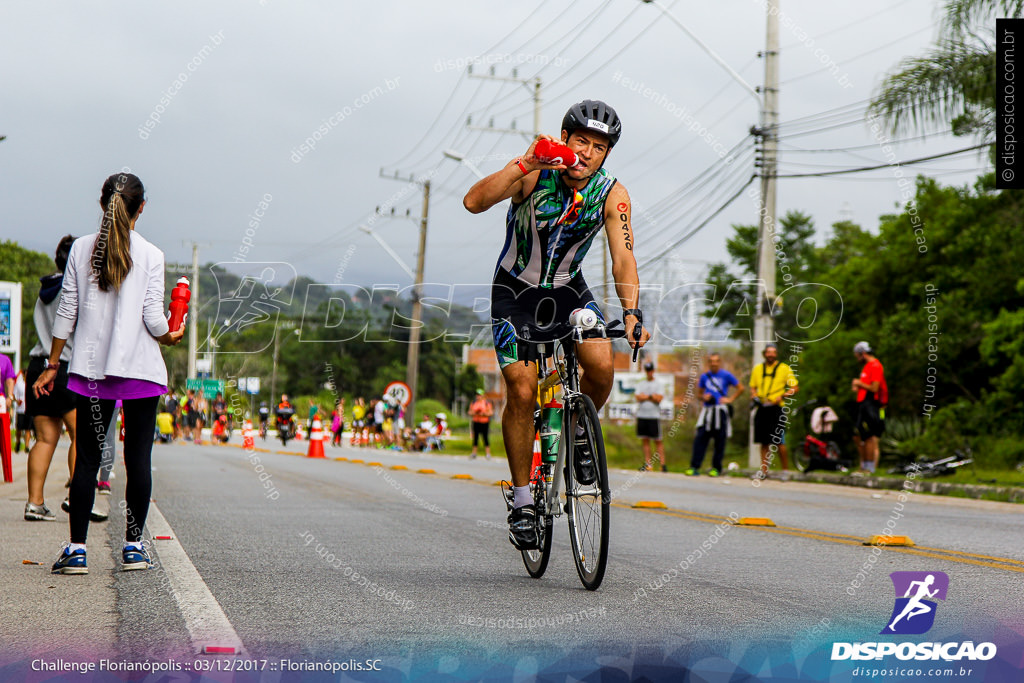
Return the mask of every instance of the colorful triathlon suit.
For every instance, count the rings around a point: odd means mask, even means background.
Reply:
[[[595,311],[602,323],[604,318],[580,271],[583,260],[595,237],[604,227],[604,204],[616,180],[603,169],[596,172],[581,191],[563,184],[559,172],[546,169],[541,171],[533,192],[521,203],[511,205],[508,212],[506,238],[494,275],[491,310],[493,339],[499,364],[502,368],[527,356],[522,341],[550,341],[545,331],[567,322],[573,309],[585,307]]]

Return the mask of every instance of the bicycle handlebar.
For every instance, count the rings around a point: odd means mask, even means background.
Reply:
[[[581,330],[580,335],[581,339],[602,338],[627,338],[628,334],[625,328],[618,329],[622,322],[615,320],[603,327],[596,327],[589,330]],[[637,323],[632,330],[632,337],[634,341],[639,341],[642,336],[643,328],[642,323]],[[632,359],[633,363],[637,361],[640,347],[637,345],[633,347]]]

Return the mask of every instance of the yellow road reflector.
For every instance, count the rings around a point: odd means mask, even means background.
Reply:
[[[436,471],[433,469],[424,468],[422,469],[418,469],[417,472],[423,474],[436,474]]]
[[[774,527],[777,525],[770,518],[756,517],[741,517],[733,523],[733,524],[744,526],[755,526]]]
[[[666,504],[660,501],[638,501],[632,505],[632,508],[639,509],[667,509]]]
[[[873,546],[883,546],[910,547],[915,545],[910,537],[901,535],[874,535],[862,545]]]
[[[470,480],[473,478],[472,475],[468,474],[456,474],[451,477],[453,479]]]
[[[394,465],[389,469],[399,471],[403,470],[407,470],[409,469],[407,466],[403,465]]]
[[[336,461],[348,461],[348,458],[346,457],[337,457],[333,459]]]
[[[383,465],[381,464],[383,463],[374,461],[374,462],[365,463],[369,466],[375,466],[379,467]]]
[[[365,461],[361,459],[353,459],[349,462],[356,464],[364,464]]]

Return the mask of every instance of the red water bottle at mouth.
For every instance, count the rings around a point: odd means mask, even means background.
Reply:
[[[171,296],[169,327],[171,331],[177,331],[180,327],[189,308],[188,302],[191,296],[189,280],[185,277],[181,277],[172,291]]]
[[[534,150],[534,154],[540,162],[557,165],[563,164],[569,167],[577,166],[578,160],[577,155],[566,145],[543,138],[537,142]]]

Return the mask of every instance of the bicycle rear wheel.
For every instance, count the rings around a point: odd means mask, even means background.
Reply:
[[[538,534],[541,548],[521,551],[525,567],[532,578],[541,578],[547,569],[551,551],[553,528],[553,518],[544,507],[547,493],[546,486],[543,482],[543,473],[539,467],[531,486],[535,501],[537,501],[537,513]]]
[[[611,496],[602,431],[597,411],[591,399],[584,394],[573,401],[567,427],[568,443],[566,475],[567,516],[574,559],[579,576],[584,586],[589,590],[595,590],[600,586],[606,569],[609,539],[610,511]],[[596,473],[596,480],[589,484],[583,484],[577,480],[575,463],[584,448],[589,448],[594,457]],[[577,427],[582,424],[585,431],[584,436],[577,436]]]

